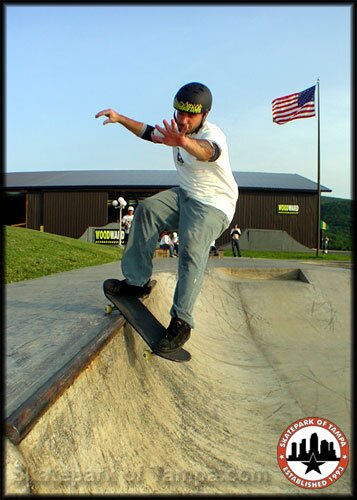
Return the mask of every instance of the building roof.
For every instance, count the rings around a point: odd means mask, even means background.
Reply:
[[[75,171],[53,171],[31,172],[17,172],[5,174],[5,189],[10,190],[72,189],[74,188],[90,189],[142,188],[149,188],[172,187],[178,185],[178,176],[176,170],[79,170]],[[234,171],[233,174],[240,189],[303,191],[317,191],[317,183],[298,174],[257,172],[240,172]],[[331,192],[330,188],[320,185],[321,191]]]

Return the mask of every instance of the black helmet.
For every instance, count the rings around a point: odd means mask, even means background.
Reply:
[[[210,111],[212,104],[212,95],[209,89],[204,85],[200,83],[196,82],[192,82],[185,85],[179,89],[175,96],[173,105],[175,109],[180,111],[199,114],[200,113],[204,113]]]

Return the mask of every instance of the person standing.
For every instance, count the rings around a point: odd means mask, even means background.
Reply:
[[[221,235],[229,226],[234,214],[238,196],[238,188],[231,169],[227,143],[225,135],[219,127],[207,120],[212,104],[212,94],[207,86],[199,82],[191,82],[184,85],[177,91],[173,101],[174,115],[170,122],[163,120],[163,126],[153,126],[127,117],[110,108],[96,113],[96,118],[106,116],[104,124],[120,124],[141,139],[172,148],[174,163],[178,173],[179,186],[158,193],[142,201],[137,208],[122,261],[122,271],[126,280],[111,279],[104,282],[103,287],[112,293],[141,296],[150,293],[150,281],[153,268],[153,256],[160,232],[176,227],[180,236],[180,246],[177,281],[170,313],[171,319],[164,338],[158,343],[156,350],[165,353],[177,351],[189,340],[194,323],[193,316],[194,305],[202,286],[204,274],[209,255],[210,243]],[[155,99],[151,103],[155,107]]]
[[[128,244],[127,243],[134,215],[134,208],[131,206],[128,207],[128,213],[122,217],[122,227],[124,230],[124,245]]]
[[[174,246],[174,253],[177,257],[178,256],[179,250],[179,238],[177,232],[173,232],[172,235],[172,242]]]
[[[239,243],[239,239],[241,235],[241,231],[238,225],[239,224],[235,224],[230,233],[233,256],[235,257],[237,256],[241,257],[241,255]],[[235,251],[237,251],[237,255],[236,256]]]
[[[328,252],[329,237],[326,235],[323,239],[322,241],[323,251],[324,254],[327,254]]]

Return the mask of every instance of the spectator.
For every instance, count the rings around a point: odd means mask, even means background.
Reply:
[[[124,215],[122,219],[122,227],[124,230],[124,246],[127,243],[134,215],[134,208],[131,206],[129,206],[127,215]]]
[[[160,245],[159,243],[160,248],[166,250],[168,249],[170,254],[170,257],[176,257],[174,254],[174,245],[169,235],[165,232],[164,232],[160,241]]]
[[[230,233],[231,237],[231,241],[233,256],[236,257],[235,251],[237,250],[237,254],[240,258],[241,256],[240,248],[239,244],[239,240],[241,233],[241,231],[238,225],[236,223]]]
[[[172,239],[171,237],[174,247],[174,253],[177,257],[178,256],[179,248],[179,238],[177,232],[173,232],[172,235]]]

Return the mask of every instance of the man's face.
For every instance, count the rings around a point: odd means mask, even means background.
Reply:
[[[192,113],[176,110],[175,116],[179,131],[180,131],[184,125],[187,125],[188,127],[186,135],[194,133],[201,125],[204,120],[206,119],[207,113],[203,114],[204,113]]]

